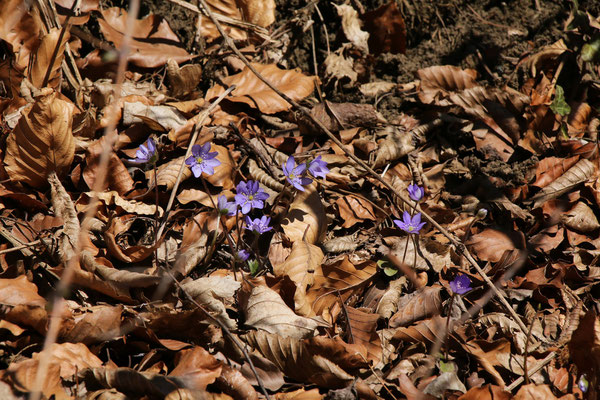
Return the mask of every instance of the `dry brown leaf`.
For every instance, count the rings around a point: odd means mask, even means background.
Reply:
[[[339,307],[340,297],[343,302],[357,291],[373,277],[377,271],[377,264],[373,261],[368,261],[355,265],[350,262],[346,256],[340,260],[328,265],[324,265],[315,271],[314,285],[308,290],[306,296],[308,305],[312,305],[310,310],[298,310],[303,315],[313,315],[322,316],[328,321],[333,321],[332,317],[341,311]]]
[[[523,248],[520,242],[522,239],[517,237],[516,233],[510,236],[504,232],[491,228],[487,228],[481,232],[471,236],[465,244],[470,247],[480,260],[486,261],[497,262],[501,260],[505,251],[511,251],[517,248]]]
[[[369,48],[372,54],[377,55],[382,53],[403,54],[406,52],[406,28],[402,14],[394,1],[392,1],[374,10],[366,12],[363,16],[365,30],[370,34],[368,42]]]
[[[355,378],[347,372],[362,367],[368,366],[361,355],[365,350],[359,350],[357,345],[347,345],[340,340],[323,337],[301,340],[283,337],[265,332],[250,332],[243,337],[246,342],[257,351],[276,365],[288,376],[301,382],[311,382],[323,387],[344,387]]]
[[[61,179],[68,171],[74,158],[75,144],[71,130],[72,124],[72,105],[55,97],[57,92],[49,91],[37,98],[27,113],[22,116],[12,133],[8,136],[6,146],[6,154],[4,160],[5,168],[11,180],[26,183],[37,188],[47,187],[47,177],[50,172],[55,172]]]
[[[85,0],[81,1],[78,5],[79,12],[78,15],[73,15],[74,13],[70,11],[73,6],[76,0],[56,0],[55,3],[57,11],[59,15],[61,25],[64,25],[66,15],[70,15],[73,17],[68,21],[74,25],[81,25],[87,23],[90,17],[92,11],[97,11],[99,8],[99,0]]]
[[[140,215],[154,216],[156,212],[156,204],[147,204],[139,201],[124,199],[115,191],[97,193],[96,195],[99,200],[104,202],[105,206],[116,206],[128,213],[134,213]],[[163,215],[163,209],[159,205],[158,210],[158,215],[159,217]],[[83,193],[90,198],[92,198],[94,194],[90,192]]]
[[[24,392],[28,392],[33,389],[37,370],[41,357],[46,356],[49,362],[47,374],[44,378],[43,382],[42,391],[45,396],[49,397],[54,395],[58,399],[64,399],[71,398],[66,392],[62,384],[61,379],[75,379],[74,375],[79,371],[86,368],[100,367],[102,364],[101,360],[92,353],[84,344],[78,343],[65,343],[59,344],[55,343],[40,353],[34,353],[32,358],[13,363],[4,371],[5,379],[9,379],[15,387]]]
[[[547,157],[540,161],[536,169],[536,181],[531,185],[543,188],[547,186],[565,173],[569,169],[576,164],[579,159],[578,155],[564,159],[556,157]]]
[[[212,144],[210,151],[218,153],[216,159],[220,161],[220,165],[214,168],[214,173],[211,175],[204,174],[203,179],[206,179],[210,183],[215,186],[221,187],[226,190],[234,188],[233,177],[234,171],[236,167],[229,151],[226,147],[214,144]]]
[[[275,22],[275,9],[276,5],[274,0],[236,0],[237,5],[242,11],[242,15],[244,16],[244,20],[261,27],[267,27]]]
[[[336,201],[341,219],[344,220],[342,227],[347,228],[351,227],[357,223],[359,223],[368,220],[376,221],[375,213],[371,204],[363,197],[357,194],[353,195],[348,195],[339,198]]]
[[[55,172],[51,172],[48,177],[48,181],[51,186],[51,199],[55,214],[58,218],[62,219],[63,223],[62,233],[58,238],[59,243],[58,252],[65,266],[72,258],[78,257],[77,250],[80,237],[80,225],[74,205],[70,196],[61,183]]]
[[[59,46],[52,64],[50,64],[53,58],[61,34],[61,30],[57,28],[52,28],[50,32],[42,37],[40,45],[36,51],[34,61],[29,72],[29,81],[36,87],[41,89],[46,74],[50,69],[46,86],[56,89],[60,85],[61,69],[61,64],[64,58],[65,46],[69,38],[69,31],[65,33]]]
[[[448,92],[460,91],[477,86],[476,79],[478,74],[475,70],[469,69],[463,70],[458,67],[448,65],[443,66],[434,66],[418,70],[417,74],[420,80],[420,88],[418,95],[421,102],[428,104],[437,102],[448,94]]]
[[[207,3],[212,12],[217,13],[225,17],[237,20],[242,20],[242,15],[236,0],[208,0]],[[215,39],[221,38],[221,35],[210,18],[209,18],[202,13],[199,16],[198,26],[199,26],[200,33],[209,43]],[[232,40],[246,40],[247,36],[246,31],[235,26],[221,23],[224,30]]]
[[[561,244],[564,239],[564,228],[560,227],[557,224],[552,226],[548,227],[541,230],[537,233],[529,238],[529,245],[531,249],[542,252],[547,253],[556,248]]]
[[[327,217],[325,213],[325,209],[320,196],[317,190],[317,182],[311,184],[306,186],[304,192],[297,192],[296,196],[290,206],[287,214],[280,225],[291,242],[304,241],[311,244],[316,244],[322,240],[327,228]]]
[[[210,213],[199,213],[184,226],[183,234],[183,238],[174,267],[174,271],[186,277],[206,255],[207,249],[208,236],[210,229],[209,224],[215,227],[218,221],[211,222]]]
[[[573,208],[566,213],[561,215],[561,220],[568,228],[582,232],[591,232],[599,228],[600,228],[600,224],[593,210],[584,202],[578,202]]]
[[[83,369],[78,375],[80,379],[88,384],[105,388],[113,388],[120,392],[128,393],[134,397],[139,397],[150,396],[154,398],[165,398],[169,393],[185,386],[183,380],[176,376],[166,376],[162,373],[144,372],[140,372],[130,368],[99,367]]]
[[[537,385],[534,383],[522,386],[514,397],[513,400],[559,400],[552,392],[551,388],[547,385]]]
[[[206,350],[199,346],[195,346],[191,349],[187,349],[180,351],[177,355],[175,363],[175,367],[168,376],[178,378],[178,381],[183,383],[184,387],[195,390],[204,390],[207,386],[215,381],[221,374],[222,368],[220,362],[216,359]]]
[[[15,68],[20,71],[24,70],[28,67],[30,56],[38,46],[40,41],[40,34],[43,30],[43,26],[41,21],[38,17],[34,17],[29,11],[29,5],[19,0],[3,0],[0,4],[0,38],[4,40],[10,44],[15,57]]]
[[[284,185],[278,181],[266,172],[260,168],[255,160],[249,158],[248,163],[249,176],[254,180],[257,181],[275,191],[280,192],[284,189]]]
[[[181,157],[173,159],[164,164],[160,165],[157,170],[157,181],[159,186],[165,186],[167,191],[172,190],[175,184],[181,166],[184,162],[185,157],[181,155]],[[192,176],[192,171],[188,167],[184,165],[183,172],[181,180],[184,181]],[[154,187],[154,175],[153,171],[148,171],[146,175],[149,180],[149,187]]]
[[[187,123],[187,119],[175,108],[167,105],[152,105],[137,101],[124,101],[122,111],[122,121],[123,125],[128,126],[138,123],[144,122],[151,129],[161,132],[165,132],[178,129]]]
[[[540,206],[548,200],[555,199],[570,191],[578,185],[585,182],[593,177],[597,172],[593,163],[586,159],[581,159],[576,164],[530,199],[529,201],[533,203],[532,207],[536,208]]]
[[[246,67],[241,73],[224,78],[222,82],[227,86],[236,85],[236,89],[227,97],[227,101],[243,103],[253,108],[258,108],[262,113],[271,114],[291,109],[291,105],[269,88]],[[252,63],[253,67],[266,79],[292,99],[298,101],[311,94],[314,89],[315,77],[307,76],[296,70],[283,70],[272,64],[267,65]],[[214,85],[206,94],[205,99],[210,100],[216,98],[226,90],[220,85]]]
[[[441,292],[442,287],[438,285],[421,288],[414,292],[401,297],[398,303],[398,307],[399,311],[390,319],[389,324],[391,328],[406,326],[424,318],[428,318],[440,313],[442,306]]]
[[[384,128],[383,132],[387,133],[385,139],[379,142],[376,152],[375,160],[373,168],[378,168],[388,163],[396,160],[415,150],[415,139],[411,133],[399,127],[390,125]]]
[[[332,131],[338,131],[355,127],[373,128],[387,122],[383,116],[370,104],[342,103],[335,103],[327,101],[325,104],[320,103],[313,107],[311,111],[311,115]],[[301,132],[312,136],[320,131],[310,120],[300,120],[300,126]]]
[[[539,346],[539,342],[532,337],[527,339],[526,333],[522,332],[518,324],[506,315],[501,313],[488,313],[480,317],[478,321],[486,328],[494,327],[500,330],[507,337],[512,337],[518,354],[525,354],[525,346],[527,345],[530,352],[535,350]]]
[[[383,353],[381,340],[377,332],[377,322],[380,317],[378,314],[368,313],[346,305],[346,313],[348,320],[348,342],[363,345],[367,350],[367,359],[375,365],[379,364],[382,358]]]
[[[109,161],[104,189],[108,188],[115,191],[121,195],[133,190],[134,182],[125,166],[119,157],[110,149]],[[83,171],[82,176],[89,188],[94,188],[100,160],[106,138],[102,138],[92,143],[87,149],[86,156],[86,165]]]
[[[402,327],[398,328],[394,334],[393,340],[400,340],[412,343],[417,343],[421,342],[428,343],[434,343],[438,340],[443,340],[444,338],[440,336],[443,332],[446,322],[446,318],[438,315],[430,319],[422,321],[415,325],[406,328]]]
[[[46,304],[46,300],[38,294],[37,286],[29,281],[25,275],[23,275],[13,279],[0,279],[0,304],[4,304],[13,306],[18,305],[28,305],[40,307],[44,307]]]
[[[181,288],[196,301],[207,309],[214,317],[218,319],[229,329],[237,329],[237,325],[235,321],[228,316],[223,300],[228,298],[232,298],[241,285],[241,283],[235,280],[230,276],[212,276],[210,277],[204,277],[188,282],[182,284]]]
[[[274,397],[277,400],[322,400],[325,395],[320,394],[317,388],[306,391],[304,388],[302,388],[295,391],[283,393],[276,393]]]
[[[533,77],[538,77],[538,72],[542,72],[550,68],[554,69],[558,58],[565,52],[569,50],[563,39],[561,39],[550,45],[545,46],[539,51],[527,59],[527,68],[529,68]]]
[[[202,67],[198,64],[190,64],[180,67],[175,60],[169,59],[167,62],[166,70],[170,85],[170,91],[172,96],[177,98],[186,96],[195,90],[201,79],[202,75]]]
[[[234,398],[239,399],[258,400],[258,395],[250,383],[242,374],[239,370],[226,365],[221,365],[221,375],[216,380],[216,384],[220,389],[233,396]]]
[[[334,4],[338,14],[342,19],[342,28],[346,37],[354,46],[363,51],[364,54],[369,54],[369,47],[368,43],[369,37],[369,33],[362,30],[362,22],[359,17],[357,11],[349,5],[344,4],[340,5]]]
[[[568,344],[569,353],[577,368],[579,374],[588,374],[591,378],[600,365],[600,321],[594,309],[590,309],[583,315],[579,318],[579,324],[573,333],[571,339]]]
[[[117,240],[118,237],[127,233],[137,218],[134,216],[126,215],[111,219],[110,224],[104,233],[104,238],[106,242],[106,247],[109,253],[120,261],[128,263],[136,263],[144,260],[153,254],[155,249],[159,246],[162,240],[158,240],[154,243],[149,245],[137,244],[130,245],[125,241]]]
[[[459,397],[459,400],[510,400],[514,398],[511,393],[501,388],[500,386],[488,384],[480,387],[473,387],[470,389],[463,395]]]
[[[123,306],[119,305],[117,306],[100,305],[82,309],[75,309],[72,311],[73,319],[73,326],[63,327],[60,337],[64,342],[81,343],[87,345],[106,342],[120,337],[124,334],[121,329]]]
[[[354,85],[358,78],[358,74],[354,68],[354,63],[352,59],[344,57],[342,48],[335,52],[330,52],[324,62],[325,68],[325,75],[328,80],[347,81],[349,85]]]
[[[163,66],[170,58],[179,63],[190,60],[193,56],[180,46],[179,40],[166,21],[160,17],[151,14],[140,20],[136,19],[133,28],[133,39],[129,44],[130,48],[128,61],[140,67],[147,68],[154,68]],[[101,10],[102,18],[97,20],[101,31],[106,39],[114,43],[117,48],[122,47],[128,17],[126,11],[118,7],[113,7],[105,10]]]
[[[258,286],[253,288],[243,310],[246,317],[246,325],[285,337],[300,339],[313,336],[315,330],[319,323],[311,319],[298,316],[290,309],[276,292],[265,286]]]
[[[381,316],[386,319],[391,317],[398,309],[398,305],[402,295],[402,291],[406,288],[407,284],[407,280],[405,275],[390,282],[389,286],[383,294],[380,299],[378,303],[375,311]]]

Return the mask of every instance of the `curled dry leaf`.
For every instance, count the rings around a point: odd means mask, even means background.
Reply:
[[[216,159],[220,161],[220,165],[214,168],[214,175],[208,175],[205,174],[203,178],[213,185],[216,186],[221,187],[226,190],[234,188],[233,175],[235,168],[235,164],[228,149],[223,146],[212,144],[210,151],[218,153]]]
[[[351,252],[355,250],[359,245],[357,242],[355,235],[348,235],[346,236],[336,237],[326,241],[322,245],[325,252],[330,253],[334,253]]]
[[[600,224],[596,216],[591,208],[583,202],[578,202],[572,209],[565,214],[561,215],[561,220],[568,228],[582,232],[591,232],[599,228],[600,228]]]
[[[160,17],[151,14],[140,20],[135,20],[133,28],[133,38],[129,44],[130,48],[128,61],[139,67],[148,68],[154,68],[162,66],[170,59],[180,62],[187,61],[193,57],[184,49],[180,45],[178,37],[170,28],[167,22]],[[100,12],[104,18],[98,19],[100,29],[106,39],[114,43],[117,48],[121,48],[124,38],[124,34],[127,30],[126,26],[128,17],[126,11],[118,7],[113,7]]]
[[[244,20],[261,27],[269,27],[275,20],[275,9],[276,5],[274,0],[236,0],[237,5],[242,11],[242,15],[244,16]]]
[[[305,192],[298,192],[287,213],[281,224],[282,229],[291,242],[302,241],[306,241],[307,243],[314,244],[321,241],[327,229],[327,217],[325,213],[325,209],[318,192],[316,181],[305,187]]]
[[[362,22],[359,17],[357,11],[349,5],[344,4],[340,5],[334,4],[338,14],[342,19],[342,27],[345,35],[348,40],[365,54],[369,54],[369,46],[368,42],[369,38],[369,33],[362,30],[361,28]]]
[[[231,395],[235,398],[239,399],[258,400],[258,395],[253,387],[240,371],[227,365],[221,365],[221,375],[216,380],[216,385],[226,393]],[[278,388],[274,390],[280,389]]]
[[[74,158],[75,144],[72,133],[72,105],[63,100],[56,98],[56,91],[47,91],[42,95],[35,99],[35,103],[21,118],[7,140],[4,160],[5,168],[11,180],[26,183],[37,188],[47,187],[47,177],[49,173],[54,171],[60,177],[64,177],[68,171]]]
[[[64,58],[65,46],[69,38],[68,30],[63,36],[62,41],[58,43],[60,38],[61,30],[57,28],[52,28],[50,32],[42,37],[40,45],[36,51],[35,58],[29,73],[29,80],[35,87],[41,89],[48,70],[50,71],[48,77],[46,85],[55,89],[60,85],[61,69],[61,64]],[[58,49],[54,58],[53,58],[57,45]]]
[[[124,199],[115,191],[97,193],[96,195],[99,200],[104,202],[105,206],[116,206],[128,213],[134,213],[140,215],[147,215],[151,216],[155,215],[156,209],[156,205],[152,204],[147,204],[139,201]],[[158,210],[158,215],[160,218],[163,214],[163,209],[159,205]],[[91,199],[93,195],[92,191],[84,193]]]
[[[280,192],[284,189],[284,185],[275,179],[270,175],[259,167],[256,161],[249,159],[248,164],[249,175],[253,180],[257,181],[275,191]]]
[[[325,68],[325,75],[328,80],[335,80],[339,81],[343,80],[347,80],[349,85],[354,85],[358,78],[358,74],[354,68],[354,63],[352,59],[344,57],[343,53],[343,48],[342,48],[335,52],[330,52],[324,62]]]
[[[258,108],[262,113],[271,114],[291,109],[291,105],[278,95],[258,78],[246,67],[242,72],[223,79],[223,83],[228,86],[236,85],[236,88],[226,100],[234,102],[244,103],[253,108]],[[272,64],[267,65],[252,63],[253,67],[266,79],[292,99],[298,101],[313,93],[316,78],[307,76],[296,70],[283,70]],[[205,99],[210,100],[224,93],[225,89],[219,85],[214,85],[206,94]]]
[[[198,64],[190,64],[180,67],[175,60],[169,59],[167,62],[166,70],[170,85],[170,91],[172,96],[177,98],[185,96],[194,91],[200,82],[202,75],[202,67]]]
[[[410,325],[416,321],[436,315],[440,314],[442,306],[441,292],[442,287],[438,285],[421,288],[414,292],[401,297],[398,303],[398,312],[392,316],[389,322],[389,326],[393,328]]]
[[[162,373],[144,372],[137,371],[133,369],[124,367],[119,368],[109,367],[83,368],[78,376],[81,381],[85,381],[87,384],[108,389],[114,389],[120,392],[129,393],[131,396],[140,398],[146,396],[153,398],[164,398],[171,392],[181,388],[185,387],[185,383],[178,376],[166,376]]]
[[[127,233],[137,218],[130,215],[126,215],[111,219],[110,224],[104,234],[104,238],[106,242],[106,247],[110,254],[122,262],[131,263],[139,262],[144,260],[153,254],[155,249],[159,246],[162,240],[157,240],[156,243],[150,245],[136,244],[130,245],[125,241],[117,240],[118,237]]]
[[[222,299],[232,298],[241,285],[241,283],[235,280],[230,276],[213,276],[201,278],[182,284],[181,288],[189,295],[206,308],[216,318],[223,322],[228,329],[236,329],[237,325],[235,321],[228,316]]]
[[[338,207],[340,217],[344,220],[342,227],[347,228],[351,227],[357,223],[359,223],[368,220],[376,221],[375,213],[371,204],[363,197],[359,195],[348,195],[339,198],[335,201]]]
[[[376,97],[380,95],[385,93],[390,92],[397,87],[396,83],[384,81],[375,81],[377,82],[372,82],[360,85],[359,90],[364,96],[369,97]]]
[[[206,255],[207,249],[208,236],[210,229],[208,225],[210,220],[208,213],[199,213],[184,226],[182,245],[179,249],[176,261],[173,269],[178,273],[186,277]],[[216,226],[217,220],[211,225]]]
[[[105,185],[103,189],[109,188],[115,191],[121,195],[125,194],[133,189],[134,183],[127,169],[119,157],[118,157],[111,148],[108,167],[106,173]],[[94,188],[96,178],[99,172],[99,164],[106,138],[102,138],[92,143],[87,149],[86,156],[86,166],[83,171],[82,175],[85,182],[89,188]]]
[[[236,0],[207,0],[207,3],[212,12],[217,13],[225,17],[236,20],[242,20],[243,18],[238,4]],[[211,19],[200,12],[198,25],[200,29],[199,34],[209,42],[215,39],[221,38],[221,35],[214,24]],[[235,26],[221,23],[224,30],[232,40],[246,40],[247,36],[246,31]]]
[[[184,156],[170,160],[166,163],[159,166],[157,170],[157,181],[159,186],[166,186],[166,190],[169,191],[173,189],[179,172],[179,170],[184,162]],[[192,171],[188,167],[184,165],[183,172],[181,180],[184,181],[192,176]],[[147,171],[146,175],[149,180],[149,187],[155,187],[154,176],[154,171]]]
[[[404,328],[402,327],[398,328],[393,337],[393,340],[400,340],[412,343],[418,343],[422,342],[426,343],[434,343],[438,340],[443,340],[442,334],[446,324],[446,318],[438,315],[430,319],[422,321],[412,326]]]
[[[72,310],[74,323],[71,327],[69,324],[64,324],[60,337],[62,341],[74,343],[82,343],[87,345],[106,342],[110,340],[115,340],[123,335],[121,328],[123,307],[121,305],[117,306],[100,305],[81,309],[76,309]]]
[[[11,45],[14,53],[14,65],[17,70],[22,72],[28,67],[31,54],[35,51],[39,44],[40,34],[44,29],[40,18],[31,14],[28,10],[29,6],[20,0],[7,0],[0,2],[0,38],[4,40]]]
[[[80,237],[80,225],[74,205],[70,196],[61,183],[55,172],[51,172],[48,177],[48,181],[51,186],[52,202],[56,216],[62,219],[63,223],[63,229],[62,234],[59,238],[59,245],[58,252],[66,266],[67,261],[74,257],[79,257],[76,253]]]
[[[332,131],[338,131],[350,128],[357,127],[373,128],[387,122],[383,116],[370,104],[340,103],[335,103],[327,101],[325,104],[322,103],[315,105],[311,111],[311,115]],[[306,134],[313,135],[320,131],[310,120],[302,119],[299,123],[301,131]]]
[[[581,159],[572,167],[550,184],[542,189],[539,193],[532,197],[529,201],[533,203],[533,208],[536,208],[540,206],[548,200],[555,199],[568,192],[578,185],[585,182],[591,178],[596,174],[596,169],[593,163],[586,159]]]
[[[384,318],[389,318],[398,310],[398,306],[402,295],[402,291],[406,288],[407,284],[407,280],[405,275],[390,282],[389,286],[383,294],[380,299],[375,311],[378,314]]]
[[[244,308],[244,313],[246,317],[246,325],[285,337],[300,339],[313,336],[316,329],[319,323],[311,319],[298,316],[290,309],[276,292],[265,286],[258,286],[252,289],[252,290]]]
[[[314,272],[319,269],[324,258],[324,254],[320,248],[312,244],[301,241],[293,242],[291,252],[283,264],[273,265],[273,273],[277,276],[281,276],[286,275],[295,283],[297,288],[294,297],[296,310],[305,310],[310,308],[310,304],[306,305],[306,288],[314,283]]]

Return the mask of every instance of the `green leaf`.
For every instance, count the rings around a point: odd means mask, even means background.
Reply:
[[[563,116],[570,114],[571,110],[570,106],[566,102],[564,95],[564,90],[560,85],[556,85],[555,92],[555,96],[550,108],[554,113]]]
[[[248,261],[248,264],[251,275],[254,276],[259,270],[259,264],[257,260],[252,260]]]
[[[441,359],[440,358],[439,364],[439,368],[441,372],[454,372],[455,370],[455,366],[453,362],[446,362]]]
[[[389,267],[385,267],[384,269],[384,273],[388,276],[392,277],[393,276],[396,274],[397,274],[398,270],[394,268]]]

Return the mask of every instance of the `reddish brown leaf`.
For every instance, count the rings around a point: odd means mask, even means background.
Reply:
[[[339,198],[336,202],[340,216],[344,220],[343,227],[348,228],[365,220],[376,220],[375,213],[371,204],[366,199],[359,195],[349,195]]]

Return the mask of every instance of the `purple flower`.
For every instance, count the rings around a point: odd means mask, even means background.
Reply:
[[[136,158],[128,160],[139,164],[149,162],[156,163],[158,157],[157,156],[156,145],[153,139],[149,138],[146,142],[146,146],[145,144],[140,145],[136,152]]]
[[[217,207],[219,214],[224,215],[231,216],[235,215],[237,207],[237,205],[233,202],[228,202],[227,199],[225,195],[220,195],[218,198]]]
[[[393,220],[396,225],[403,230],[408,233],[412,233],[419,234],[419,232],[426,222],[421,222],[421,213],[418,213],[411,217],[411,215],[406,211],[404,211],[403,216],[403,221],[397,220]]]
[[[424,190],[423,188],[418,186],[418,185],[411,184],[408,188],[409,195],[411,199],[417,202],[421,200],[423,198],[424,194]]]
[[[471,282],[469,276],[462,274],[458,274],[454,280],[450,282],[450,288],[454,294],[462,295],[468,292],[472,289],[470,286]]]
[[[264,206],[264,202],[269,196],[259,185],[259,183],[255,181],[250,180],[247,182],[240,182],[236,188],[237,193],[235,196],[235,203],[241,207],[242,214],[247,214],[254,208],[262,209]]]
[[[269,225],[271,218],[266,216],[264,216],[259,219],[257,218],[253,220],[248,216],[246,218],[246,229],[254,231],[260,234],[264,233],[272,229]]]
[[[301,164],[296,166],[295,160],[293,156],[290,156],[285,164],[283,164],[282,168],[288,182],[297,189],[301,191],[304,191],[303,185],[307,185],[312,183],[312,179],[300,176],[306,171],[306,164]]]
[[[244,261],[245,261],[249,258],[250,254],[247,250],[242,249],[237,252],[236,259],[243,262]]]
[[[192,156],[188,157],[185,161],[192,171],[195,177],[200,177],[203,172],[209,175],[214,174],[214,168],[222,163],[216,159],[218,152],[209,152],[212,145],[208,142],[203,145],[192,145]]]
[[[313,160],[309,163],[308,164],[308,171],[315,177],[320,177],[325,178],[327,173],[329,173],[329,169],[327,167],[327,163],[321,159],[320,155]]]
[[[578,382],[578,386],[580,390],[584,393],[586,393],[589,387],[589,382],[586,378],[586,376],[584,373],[580,378]]]

